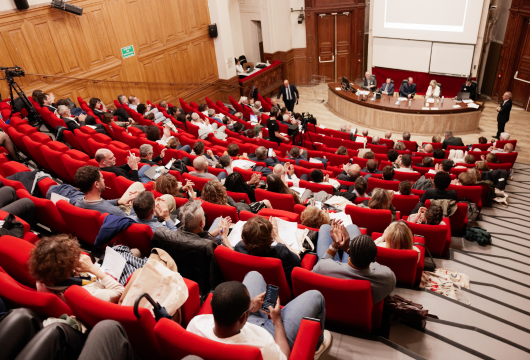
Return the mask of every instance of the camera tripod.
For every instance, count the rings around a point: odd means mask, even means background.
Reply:
[[[16,93],[23,103],[24,107],[28,112],[28,118],[31,120],[30,125],[35,127],[40,128],[43,123],[40,115],[29,100],[18,84],[14,80],[14,76],[24,76],[24,72],[18,67],[0,67],[0,70],[5,70],[5,78],[1,79],[0,80],[6,80],[8,84],[10,93],[11,104],[11,109],[10,118],[15,111],[14,106],[14,101],[15,101],[13,93],[16,92]]]

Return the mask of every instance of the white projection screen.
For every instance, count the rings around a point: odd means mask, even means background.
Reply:
[[[378,67],[390,68],[404,70],[423,72],[429,72],[429,68],[431,53],[432,42],[407,40],[396,39],[380,38],[373,37],[373,44],[372,65]]]
[[[476,44],[484,0],[373,0],[373,24],[372,33],[374,37],[380,37],[455,43]]]
[[[474,53],[474,46],[472,45],[453,44],[441,43],[433,43],[430,68],[430,73],[435,73],[466,76],[470,75],[472,61]]]

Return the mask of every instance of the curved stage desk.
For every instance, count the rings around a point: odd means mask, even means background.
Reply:
[[[462,102],[458,103],[452,99],[444,99],[444,104],[429,103],[429,108],[438,108],[438,110],[425,110],[421,108],[426,107],[424,99],[413,99],[410,108],[407,101],[402,101],[400,105],[395,105],[399,98],[383,94],[381,99],[371,100],[373,93],[366,96],[366,101],[361,101],[362,97],[358,98],[354,93],[335,89],[340,87],[340,83],[328,83],[328,105],[333,111],[341,116],[358,124],[387,131],[403,132],[407,131],[416,134],[424,135],[443,134],[444,131],[449,130],[456,134],[469,133],[478,129],[481,114],[485,105],[480,105],[479,109],[469,108]],[[460,108],[453,108],[453,105],[460,105]],[[360,87],[352,85],[356,89]]]

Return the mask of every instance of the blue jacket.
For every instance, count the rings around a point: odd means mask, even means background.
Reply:
[[[97,247],[101,247],[105,245],[109,242],[122,231],[128,229],[135,221],[127,217],[120,216],[114,215],[107,215],[102,226],[99,231],[94,244]]]

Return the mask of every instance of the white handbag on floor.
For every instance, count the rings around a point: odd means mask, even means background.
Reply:
[[[467,300],[469,306],[470,305],[470,301],[461,290],[461,288],[469,289],[470,283],[469,276],[463,274],[451,269],[442,268],[438,268],[431,272],[423,271],[422,278],[420,284],[420,288],[428,289],[455,300],[459,301],[458,295],[460,295]]]

